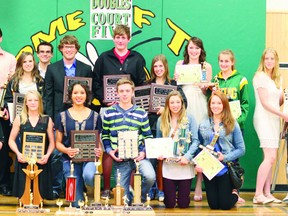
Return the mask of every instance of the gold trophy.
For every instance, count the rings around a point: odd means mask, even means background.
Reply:
[[[26,168],[27,169],[22,169],[25,174],[26,174],[26,178],[25,187],[23,195],[20,199],[21,199],[22,204],[33,206],[31,205],[39,206],[41,202],[42,198],[39,191],[38,175],[42,172],[42,170],[38,170],[38,166],[36,164],[37,159],[35,153],[32,153],[31,158],[27,158],[28,160],[28,164]],[[33,180],[33,194],[31,191],[31,183]],[[32,200],[31,198],[32,195]]]
[[[124,188],[120,186],[122,185],[120,185],[121,174],[118,169],[117,171],[117,183],[115,188],[113,188],[113,191],[115,200],[115,204],[116,206],[120,206],[123,205],[123,201],[122,198],[124,195]]]
[[[95,158],[95,163],[96,171],[94,175],[94,202],[96,203],[100,203],[100,199],[101,185],[101,174],[98,170],[98,169],[101,164],[101,162],[96,160]]]
[[[139,161],[138,163],[135,159],[136,169],[136,173],[134,175],[134,194],[133,205],[142,205],[141,200],[141,174],[139,172]]]

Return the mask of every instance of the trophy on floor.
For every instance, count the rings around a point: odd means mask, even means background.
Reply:
[[[72,206],[72,202],[75,202],[76,200],[76,184],[77,178],[78,177],[74,176],[74,165],[72,161],[71,159],[70,164],[70,176],[67,177],[66,182],[66,196],[65,198],[67,202],[70,202],[69,208],[65,207],[65,211],[68,212],[73,212],[77,209],[73,207]]]
[[[123,201],[122,198],[124,195],[124,188],[120,185],[121,175],[121,174],[117,168],[117,183],[115,188],[113,188],[113,192],[115,200],[115,206],[119,206],[123,205]]]
[[[139,161],[138,163],[135,159],[136,168],[136,172],[134,174],[134,192],[133,205],[144,205],[141,202],[141,174],[139,172]]]
[[[101,162],[96,160],[95,158],[96,173],[95,171],[94,178],[94,202],[96,203],[100,203],[100,199],[101,187],[101,174],[98,169],[101,164]]]

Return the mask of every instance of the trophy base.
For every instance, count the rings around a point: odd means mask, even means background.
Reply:
[[[131,206],[126,206],[124,207],[122,212],[125,216],[127,214],[134,215],[155,215],[155,213],[152,207],[150,206],[144,206],[144,204],[134,204]]]
[[[82,209],[82,211],[86,214],[91,214],[108,215],[113,215],[113,212],[110,206],[108,205],[103,205],[100,203],[93,203],[89,206],[84,206]]]
[[[82,210],[75,207],[66,207],[65,206],[64,211],[59,210],[55,212],[57,213],[54,214],[59,215],[78,215],[76,216],[80,215],[84,215],[84,211],[82,211]]]
[[[17,208],[16,211],[18,213],[44,213],[42,214],[50,212],[50,209],[39,208],[39,206],[37,205],[24,205],[23,208]]]
[[[124,206],[122,206],[112,205],[111,208],[114,213],[121,213],[123,210]]]

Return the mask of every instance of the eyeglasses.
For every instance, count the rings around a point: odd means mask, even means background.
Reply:
[[[49,54],[53,52],[49,51],[40,50],[39,53],[44,54],[44,53]]]
[[[75,45],[64,45],[63,48],[66,49],[75,49],[76,48]]]

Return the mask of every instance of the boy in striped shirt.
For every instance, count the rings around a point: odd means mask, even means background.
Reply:
[[[146,111],[139,107],[132,104],[132,98],[134,94],[134,89],[135,87],[133,82],[127,79],[121,79],[117,82],[116,87],[117,93],[119,97],[119,102],[110,107],[105,111],[103,121],[102,140],[105,150],[105,152],[111,156],[113,160],[115,175],[115,179],[117,179],[117,169],[121,174],[120,185],[124,188],[124,192],[128,199],[128,204],[131,204],[133,197],[132,193],[129,191],[130,179],[132,171],[136,169],[135,159],[139,164],[139,171],[142,176],[142,187],[141,196],[142,202],[146,202],[146,195],[149,191],[155,180],[155,172],[149,160],[144,158],[146,157],[144,139],[153,137],[150,129],[148,117]],[[124,160],[118,157],[118,131],[132,131],[134,130],[138,130],[139,138],[139,142],[138,149],[139,153],[136,158]]]

